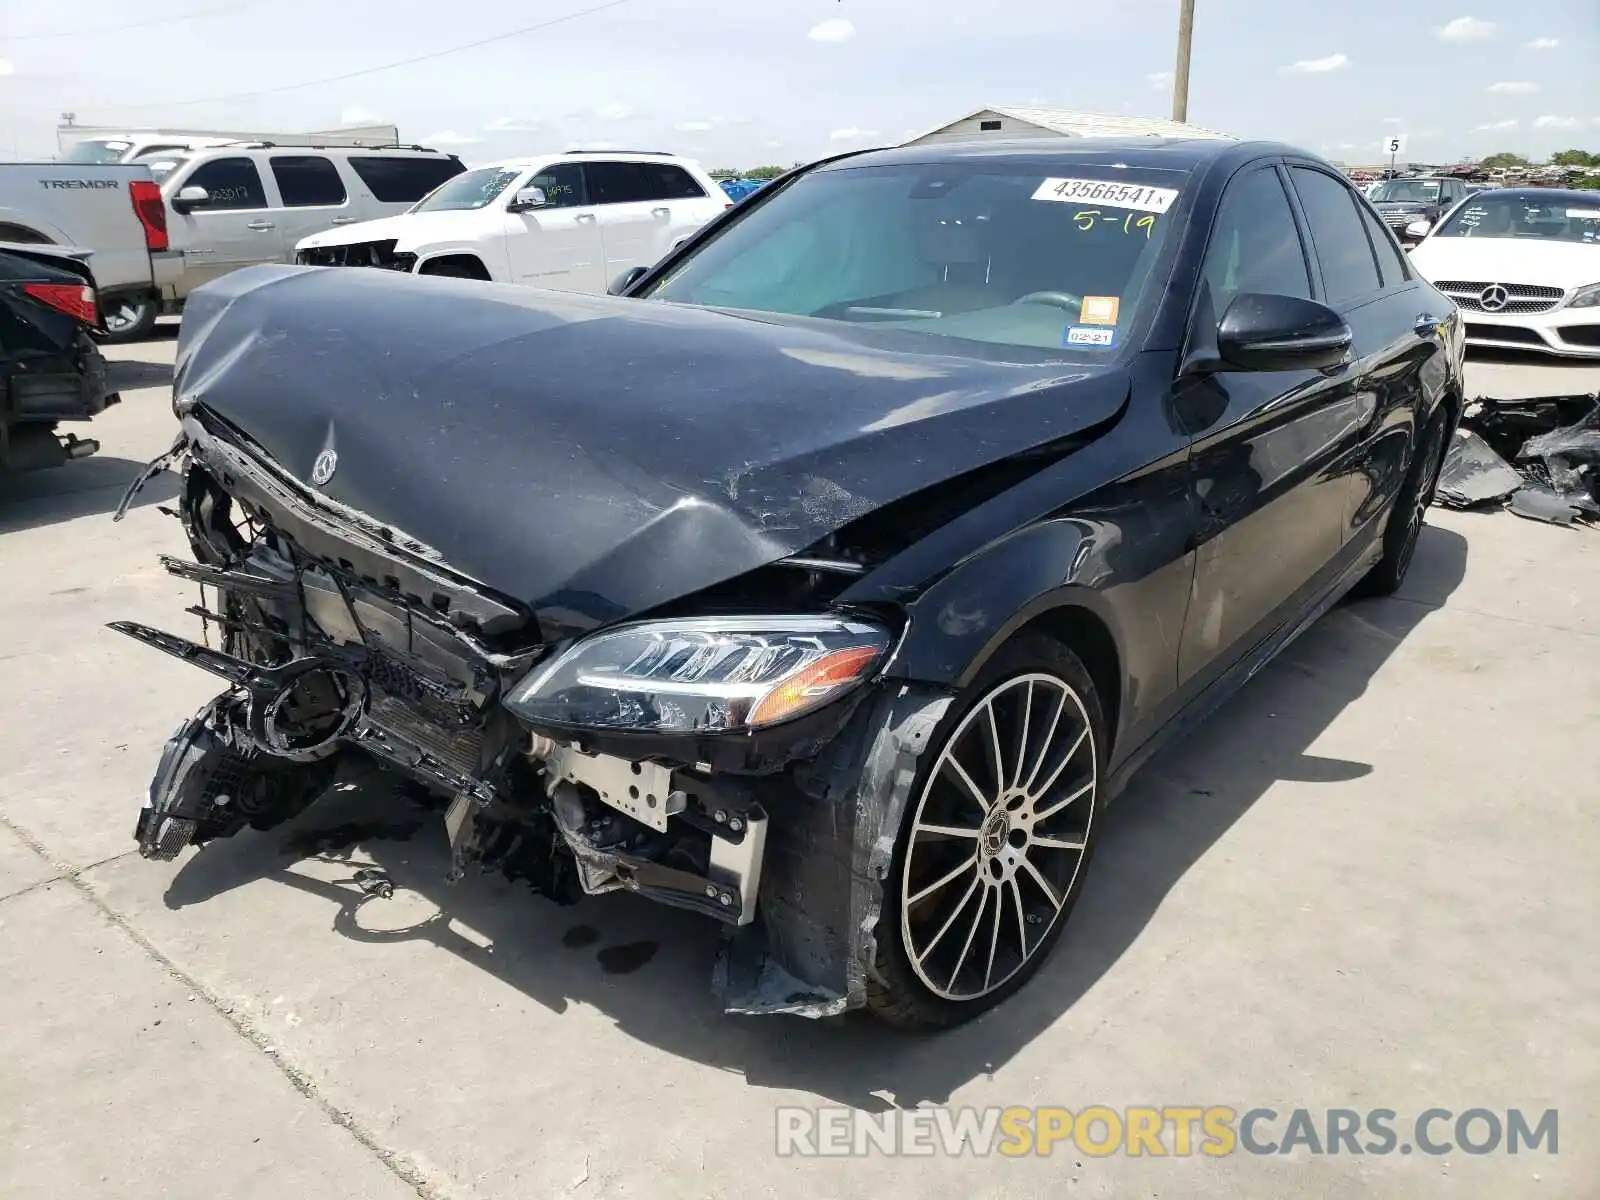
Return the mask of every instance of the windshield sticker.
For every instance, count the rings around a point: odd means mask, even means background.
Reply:
[[[1112,328],[1088,326],[1069,326],[1062,341],[1064,346],[1080,346],[1109,347],[1113,345],[1116,331]]]
[[[1565,210],[1565,215],[1567,219],[1600,219],[1600,209],[1574,209],[1570,208]]]
[[[1115,296],[1084,296],[1080,312],[1080,320],[1086,325],[1117,325],[1120,303],[1120,298]]]
[[[1177,190],[1098,180],[1051,177],[1044,180],[1033,194],[1032,199],[1055,202],[1085,204],[1090,203],[1108,207],[1161,214],[1167,212],[1179,194]]]

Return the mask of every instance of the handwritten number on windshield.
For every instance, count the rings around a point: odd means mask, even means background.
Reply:
[[[1141,231],[1148,241],[1151,236],[1157,217],[1153,214],[1140,215],[1130,211],[1120,221],[1114,216],[1104,216],[1100,209],[1081,210],[1074,214],[1072,220],[1081,231],[1090,232],[1101,222],[1119,224],[1125,236]]]

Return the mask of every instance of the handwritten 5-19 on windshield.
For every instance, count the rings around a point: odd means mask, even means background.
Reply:
[[[1161,214],[1168,211],[1178,194],[1176,189],[1162,188],[1100,180],[1061,178],[1046,178],[1031,197],[1036,200],[1070,203],[1086,203]]]

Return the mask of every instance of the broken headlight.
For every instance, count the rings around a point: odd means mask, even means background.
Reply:
[[[504,704],[512,713],[534,725],[670,733],[717,733],[765,727],[800,715],[839,697],[869,677],[891,647],[891,631],[867,621],[808,616],[706,618],[647,622],[605,631],[581,640],[549,664],[534,671],[511,690]]]

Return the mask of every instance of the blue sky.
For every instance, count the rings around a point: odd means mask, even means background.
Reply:
[[[608,9],[507,40],[410,66],[253,97],[231,98],[409,59],[591,7],[603,0],[154,0],[131,7],[122,0],[0,0],[0,150],[21,156],[53,153],[56,115],[73,110],[82,123],[291,130],[373,119],[397,123],[405,139],[428,140],[473,162],[578,144],[678,150],[714,166],[801,161],[839,149],[891,142],[989,104],[1054,104],[1089,111],[1167,115],[1178,0],[1109,0],[1096,6],[1052,0],[618,0]],[[1600,0],[1542,0],[1527,6],[1481,0],[1345,0],[1315,6],[1275,0],[1197,0],[1190,119],[1240,136],[1281,138],[1345,161],[1370,163],[1391,131],[1409,134],[1411,157],[1438,162],[1507,149],[1538,156],[1572,146],[1600,149]],[[186,17],[134,29],[114,27]]]

